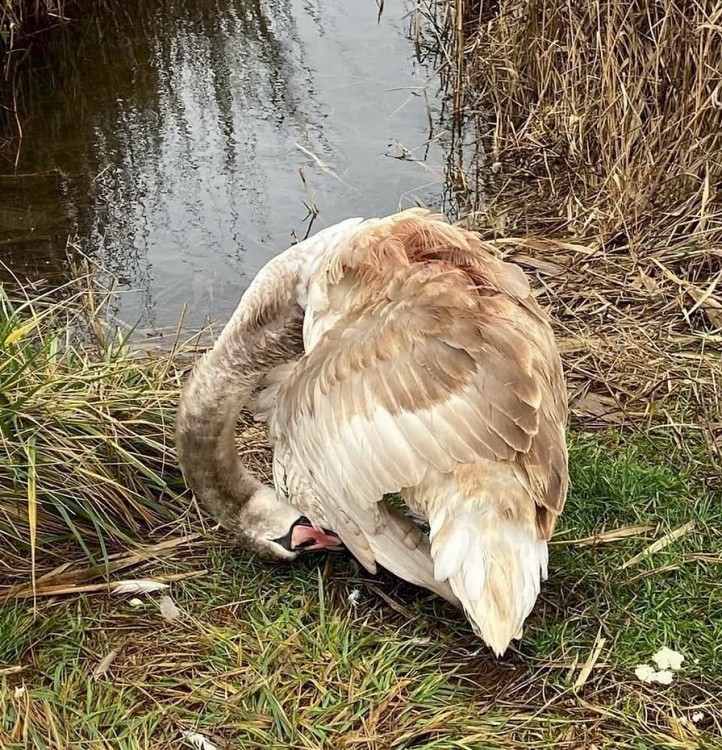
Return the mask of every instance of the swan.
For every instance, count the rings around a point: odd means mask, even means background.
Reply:
[[[267,557],[290,560],[306,550],[347,548],[370,574],[379,566],[462,607],[475,632],[499,656],[518,638],[547,576],[547,545],[566,499],[569,478],[566,441],[567,401],[561,362],[550,323],[532,296],[527,278],[518,266],[498,259],[477,234],[452,225],[424,209],[410,209],[382,219],[350,219],[323,230],[272,259],[257,275],[213,348],[199,360],[181,394],[177,423],[177,451],[186,482],[215,517],[243,545]],[[233,437],[240,409],[249,408],[266,424],[273,449],[273,488],[261,484],[243,468]],[[387,506],[384,497],[399,492],[410,513]],[[411,517],[425,519],[430,532],[424,535]]]

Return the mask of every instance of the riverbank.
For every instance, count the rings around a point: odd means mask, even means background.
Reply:
[[[587,424],[657,420],[694,422],[716,452],[722,440],[719,413],[722,351],[722,113],[722,4],[709,0],[700,3],[594,2],[572,5],[543,0],[505,0],[491,4],[462,0],[444,5],[445,14],[438,19],[449,65],[449,86],[457,107],[460,136],[477,155],[470,167],[458,160],[455,180],[472,224],[539,279],[540,297],[556,321],[569,378],[576,390],[572,405]]]
[[[459,612],[386,574],[369,578],[348,555],[310,556],[291,566],[270,565],[234,548],[206,525],[181,483],[173,447],[173,421],[179,388],[195,347],[178,344],[168,353],[143,355],[106,327],[96,293],[83,284],[70,287],[61,301],[35,296],[17,305],[1,299],[0,432],[0,744],[9,750],[90,744],[130,750],[168,748],[198,732],[222,748],[253,746],[312,748],[367,746],[385,750],[430,746],[443,750],[482,746],[497,750],[555,747],[561,741],[599,746],[711,748],[722,726],[719,597],[722,586],[722,508],[713,487],[700,479],[713,474],[700,434],[680,427],[657,428],[644,435],[622,430],[570,434],[572,490],[551,550],[550,577],[520,643],[500,661],[480,645]],[[633,671],[666,644],[685,655],[684,667],[669,687],[640,682]],[[243,455],[259,475],[267,477],[270,457],[261,433],[245,424]]]
[[[520,114],[513,135],[497,106],[498,149],[487,143],[482,118],[470,113],[483,97],[481,61],[492,51],[483,47],[480,35],[487,33],[466,12],[461,58],[452,49],[448,59],[461,64],[457,99],[489,157],[479,157],[479,188],[490,198],[482,213],[474,198],[476,169],[468,170],[457,182],[474,222],[536,277],[541,295],[558,320],[577,418],[569,436],[572,489],[550,552],[550,580],[545,585],[522,641],[498,661],[482,647],[458,611],[384,573],[369,578],[348,555],[311,556],[289,566],[270,565],[230,546],[204,518],[182,485],[173,448],[173,423],[179,389],[196,347],[194,338],[158,353],[140,351],[107,325],[97,286],[74,281],[60,296],[28,290],[26,300],[0,299],[0,746],[9,750],[72,747],[160,750],[199,744],[198,733],[219,748],[369,748],[369,750],[529,750],[530,747],[710,750],[718,746],[722,725],[722,510],[715,448],[719,419],[713,399],[717,330],[709,328],[716,294],[714,221],[695,234],[697,244],[687,251],[682,239],[645,230],[643,222],[613,233],[595,218],[574,224],[576,198],[594,193],[572,192],[572,219],[556,203],[567,156],[548,173],[516,165],[513,137],[522,138],[526,119]],[[669,685],[642,682],[634,672],[665,645],[685,654],[681,670]],[[267,477],[270,458],[261,433],[243,425],[244,460]],[[715,216],[712,171],[704,215]],[[482,42],[503,49],[504,30]],[[529,28],[526,49],[535,49],[534,28]],[[537,80],[530,74],[516,103]],[[561,147],[545,140],[550,157]]]

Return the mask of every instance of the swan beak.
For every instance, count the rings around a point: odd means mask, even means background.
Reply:
[[[343,543],[332,531],[315,529],[306,518],[302,518],[293,525],[291,532],[291,550],[296,551],[314,551],[323,549],[336,550],[343,550]]]

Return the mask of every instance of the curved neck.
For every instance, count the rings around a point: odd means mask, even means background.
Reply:
[[[348,219],[324,230],[281,253],[263,267],[244,294],[233,316],[220,335],[214,347],[199,360],[181,396],[176,425],[176,445],[179,459],[186,481],[199,499],[220,523],[231,532],[243,531],[243,509],[262,485],[242,465],[235,444],[235,430],[238,417],[262,379],[272,368],[291,360],[303,352],[303,311],[298,303],[307,297],[312,262],[329,247],[354,233],[362,219]]]
[[[242,465],[234,439],[238,417],[263,377],[274,367],[296,357],[303,349],[302,330],[304,313],[287,287],[281,295],[275,290],[275,303],[261,294],[262,308],[254,310],[253,303],[260,295],[253,294],[242,303],[212,349],[197,362],[181,396],[176,423],[176,449],[186,482],[202,503],[223,527],[232,532],[240,532],[243,527],[243,509],[262,484]]]

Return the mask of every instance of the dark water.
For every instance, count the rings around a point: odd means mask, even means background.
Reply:
[[[314,230],[351,215],[381,215],[416,203],[441,206],[445,155],[432,126],[436,107],[431,71],[416,61],[410,30],[414,24],[411,3],[387,0],[380,23],[375,0],[129,0],[114,10],[48,34],[17,76],[23,134],[17,164],[10,148],[0,176],[0,258],[19,275],[60,280],[70,272],[65,264],[67,235],[77,236],[77,246],[94,258],[121,284],[117,313],[122,320],[148,328],[174,326],[184,305],[188,305],[187,325],[228,317],[249,280],[266,261],[308,231],[308,204],[318,209]]]

